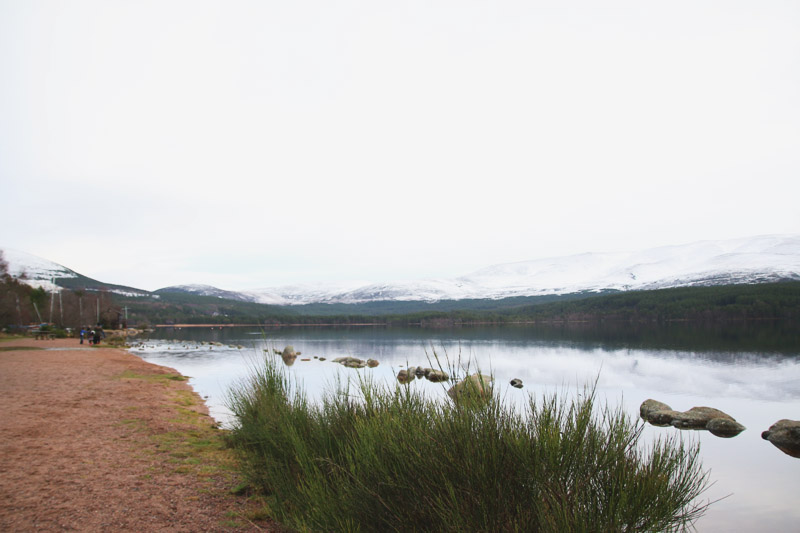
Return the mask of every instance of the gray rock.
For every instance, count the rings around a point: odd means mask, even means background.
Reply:
[[[640,414],[641,418],[649,421],[649,414],[656,411],[671,411],[672,409],[668,404],[651,399],[647,399],[641,404],[640,409]]]
[[[672,425],[672,421],[682,414],[682,412],[670,409],[666,410],[650,411],[646,419],[652,425],[664,427]]]
[[[716,418],[725,419],[735,421],[730,415],[714,408],[706,407],[693,407],[687,411],[679,413],[671,422],[673,426],[686,429],[705,429],[709,421]]]
[[[521,389],[523,388],[523,384],[522,380],[518,378],[515,378],[510,381],[510,385],[516,388]]]
[[[284,357],[289,356],[295,356],[299,355],[299,354],[295,352],[293,346],[289,345],[288,344],[280,354]]]
[[[355,357],[340,357],[333,360],[334,363],[339,363],[346,367],[351,368],[362,368],[367,366],[367,362]]]
[[[718,437],[729,438],[736,436],[746,429],[743,425],[733,420],[725,418],[713,418],[707,423],[705,427],[709,432]]]
[[[291,366],[295,363],[298,353],[294,351],[294,347],[290,345],[286,346],[282,352],[274,351],[280,355],[283,361],[287,366]]]
[[[469,376],[462,381],[455,384],[448,390],[448,394],[456,403],[464,400],[470,401],[485,400],[491,397],[492,391],[492,377],[479,374],[474,374]]]
[[[398,372],[396,377],[398,381],[402,384],[407,384],[415,379],[415,375],[407,370],[403,369]]]
[[[436,383],[450,380],[449,379],[449,375],[442,370],[430,369],[426,369],[425,378],[432,382]]]
[[[796,458],[800,458],[800,421],[782,419],[774,424],[766,431],[761,434],[762,438],[770,442],[779,449],[786,454]]]
[[[745,427],[737,422],[733,417],[717,409],[703,406],[695,407],[683,412],[674,410],[667,404],[655,400],[649,399],[640,405],[640,416],[652,425],[664,427],[671,425],[680,429],[708,430],[716,436],[728,438],[735,436],[744,431]]]

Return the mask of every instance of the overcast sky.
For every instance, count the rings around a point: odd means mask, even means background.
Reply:
[[[385,281],[462,275],[487,265],[590,251],[618,251],[771,233],[800,233],[800,1],[549,2],[488,0],[420,1],[58,1],[0,0],[0,247],[23,249],[103,281],[150,289],[185,283],[205,283],[231,289],[341,280]]]

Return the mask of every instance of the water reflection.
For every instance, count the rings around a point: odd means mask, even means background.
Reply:
[[[674,324],[659,328],[626,325],[597,328],[584,325],[552,328],[496,327],[425,330],[410,328],[286,328],[264,331],[243,328],[166,330],[157,332],[147,348],[136,351],[146,359],[173,368],[193,378],[191,382],[200,395],[207,396],[212,415],[222,420],[226,416],[225,399],[229,385],[243,379],[264,354],[290,346],[304,358],[291,357],[289,369],[313,399],[336,380],[368,376],[395,387],[399,372],[413,367],[436,368],[434,353],[460,366],[460,376],[477,372],[494,375],[497,390],[506,401],[524,404],[529,397],[553,392],[574,394],[588,383],[596,383],[597,398],[622,407],[638,420],[641,403],[654,397],[669,407],[713,406],[747,428],[732,438],[719,438],[708,428],[678,432],[675,426],[661,427],[645,424],[642,429],[646,440],[680,435],[687,443],[700,443],[702,463],[716,483],[705,497],[712,500],[730,496],[712,506],[707,516],[697,524],[699,531],[731,531],[792,530],[800,519],[794,496],[800,489],[800,478],[796,470],[800,448],[788,447],[774,421],[800,413],[800,327],[778,323],[766,323],[758,327],[749,324],[719,325],[711,328]],[[433,383],[415,376],[406,385],[446,399],[451,382]],[[347,368],[330,360],[342,357],[379,360],[378,367]],[[513,378],[526,383],[521,391],[509,384]],[[769,445],[758,434],[770,427]],[[220,343],[212,348],[200,342]]]

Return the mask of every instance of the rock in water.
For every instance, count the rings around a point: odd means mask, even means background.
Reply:
[[[282,359],[287,366],[291,366],[294,364],[298,354],[294,349],[293,346],[289,345],[290,346],[286,346],[282,352],[279,353]]]
[[[367,366],[367,362],[355,357],[340,357],[333,360],[334,363],[339,363],[346,367],[351,368],[362,368]]]
[[[426,369],[425,378],[434,383],[442,382],[449,380],[449,375],[442,370],[430,369]]]
[[[479,374],[472,374],[462,381],[452,386],[448,391],[448,395],[457,403],[463,400],[474,401],[481,400],[485,400],[491,397],[492,391],[492,377]]]
[[[714,418],[707,423],[705,429],[717,437],[728,438],[734,437],[746,429],[743,425],[735,421],[724,418]]]
[[[402,384],[407,384],[415,379],[415,375],[407,370],[403,369],[398,372],[396,377],[398,381]]]
[[[696,429],[705,429],[709,421],[716,418],[725,419],[735,421],[730,415],[719,410],[709,407],[693,407],[687,411],[680,413],[672,420],[672,425],[679,428]]]
[[[522,380],[518,378],[515,378],[510,381],[510,385],[516,388],[521,389],[523,388],[523,384]]]
[[[671,411],[672,409],[668,404],[651,399],[647,399],[641,404],[640,409],[640,414],[641,418],[649,421],[649,417],[650,413],[657,411]]]
[[[770,442],[779,449],[786,454],[796,458],[800,458],[800,421],[782,419],[774,424],[766,431],[761,434],[762,438]]]
[[[662,427],[671,425],[680,429],[706,429],[716,436],[729,438],[737,435],[746,429],[743,425],[739,424],[733,417],[722,411],[711,407],[694,407],[684,412],[673,410],[668,404],[649,399],[640,405],[640,416],[651,424]]]
[[[366,363],[368,367],[373,368],[379,366],[380,363],[377,360],[373,359],[368,359]]]

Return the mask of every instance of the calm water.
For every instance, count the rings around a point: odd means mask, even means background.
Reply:
[[[264,331],[245,328],[192,328],[160,330],[131,351],[148,361],[171,367],[190,377],[192,386],[206,400],[213,417],[227,424],[231,415],[225,407],[227,390],[246,375],[264,351],[291,345],[302,354],[289,369],[313,399],[339,375],[346,378],[363,374],[394,384],[394,374],[404,366],[432,366],[427,359],[435,353],[493,374],[507,402],[523,403],[528,394],[558,393],[578,394],[584,385],[597,381],[597,396],[638,416],[639,405],[647,398],[657,399],[680,411],[702,405],[718,408],[734,417],[748,429],[733,439],[720,439],[704,431],[686,431],[646,426],[645,439],[677,432],[689,442],[700,442],[703,465],[715,483],[704,497],[713,501],[722,497],[696,525],[699,531],[800,531],[800,509],[795,498],[800,491],[800,459],[791,458],[760,438],[760,433],[781,418],[800,419],[800,338],[796,327],[769,324],[711,329],[676,326],[657,328],[559,328],[501,327],[431,330],[396,328],[297,328]],[[329,361],[340,356],[378,359],[381,365],[373,369],[347,369]],[[444,395],[445,386],[421,380],[411,383],[432,395]],[[518,390],[507,385],[511,378],[522,378],[526,388]]]

